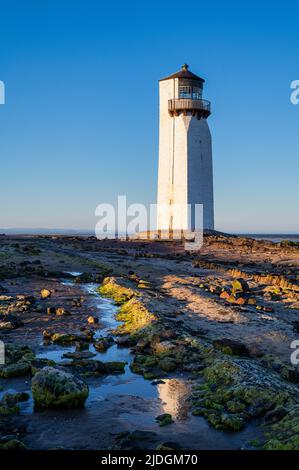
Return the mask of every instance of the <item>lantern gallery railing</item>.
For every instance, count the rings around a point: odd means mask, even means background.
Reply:
[[[211,111],[210,107],[210,102],[206,100],[200,99],[188,99],[181,98],[179,99],[172,99],[168,101],[168,111],[171,116],[177,116],[182,113],[186,115],[189,114],[196,116],[200,119],[202,117],[206,118],[210,115]]]

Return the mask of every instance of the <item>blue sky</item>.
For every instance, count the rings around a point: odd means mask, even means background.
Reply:
[[[276,232],[299,232],[299,143],[298,139],[299,107],[290,103],[290,82],[298,78],[299,2],[224,1],[183,3],[178,1],[106,2],[87,0],[28,0],[24,2],[13,0],[0,0],[0,79],[6,84],[6,104],[0,106],[0,227],[93,228],[96,222],[94,211],[98,203],[115,201],[118,194],[126,194],[130,202],[155,203],[156,197],[158,142],[158,79],[178,70],[183,62],[188,62],[191,70],[206,79],[204,97],[211,100],[213,113],[209,119],[213,140],[216,228],[227,231]]]

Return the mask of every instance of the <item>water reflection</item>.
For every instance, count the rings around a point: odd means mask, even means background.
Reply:
[[[117,361],[126,362],[125,373],[118,375],[109,375],[100,379],[90,384],[90,392],[87,406],[93,406],[94,403],[114,395],[127,396],[134,396],[148,400],[152,400],[152,406],[149,412],[153,420],[157,413],[170,413],[175,420],[183,420],[187,418],[189,407],[186,399],[190,392],[189,384],[181,378],[164,379],[162,383],[153,384],[149,381],[144,379],[142,375],[138,375],[132,372],[129,366],[133,359],[133,356],[129,348],[120,347],[114,343],[106,352],[98,352],[91,343],[89,350],[97,355],[93,358],[104,362]],[[121,323],[116,320],[117,307],[111,299],[101,297],[97,291],[98,285],[94,283],[88,283],[80,286],[82,290],[89,298],[89,305],[95,306],[102,327],[95,334],[95,339],[101,336],[111,335],[111,329],[114,329]],[[37,356],[53,360],[58,364],[62,361],[71,363],[62,357],[65,352],[74,351],[74,346],[48,345],[46,351],[44,348]],[[69,280],[64,280],[63,285],[74,285],[73,281]]]
[[[183,420],[187,418],[189,407],[188,403],[186,399],[190,391],[189,387],[187,383],[181,379],[177,378],[171,379],[165,379],[165,383],[157,385],[158,394],[160,399],[162,403],[162,408],[164,413],[170,413],[172,417],[178,420]]]

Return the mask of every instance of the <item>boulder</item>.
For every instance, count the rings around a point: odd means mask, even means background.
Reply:
[[[240,356],[249,356],[249,352],[247,346],[241,342],[227,338],[221,338],[223,339],[218,339],[214,340],[212,344],[213,344],[214,348],[217,349],[226,354]]]
[[[123,347],[132,347],[134,344],[134,340],[128,335],[122,335],[124,336],[120,336],[115,339],[115,342],[118,346]]]
[[[158,422],[160,427],[162,427],[173,423],[174,422],[172,418],[171,414],[167,413],[165,413],[156,417],[156,421]]]
[[[45,358],[37,358],[30,362],[30,370],[31,376],[33,376],[40,370],[46,366],[56,366],[56,362],[52,360]]]
[[[113,343],[114,342],[112,337],[104,337],[97,339],[93,344],[94,348],[99,352],[105,352]]]
[[[9,330],[18,328],[24,325],[22,321],[15,316],[11,314],[3,316],[0,320],[0,330],[4,330],[9,329]]]
[[[79,341],[78,341],[75,343],[76,349],[77,352],[87,350],[89,350],[89,342],[85,341],[81,341],[83,340]]]
[[[78,408],[84,406],[86,400],[88,396],[89,392],[88,386],[82,380],[70,373],[57,368],[47,366],[37,372],[33,378],[31,387],[35,406],[39,408]]]
[[[91,324],[95,324],[99,323],[99,321],[98,317],[93,316],[89,316],[87,320],[88,323]]]
[[[30,363],[26,362],[18,362],[18,363],[0,366],[0,377],[6,378],[23,376],[28,374],[30,371]]]
[[[53,332],[52,332],[48,330],[44,330],[43,333],[43,337],[46,339],[51,339],[53,335]]]
[[[149,289],[150,287],[150,282],[144,280],[140,280],[137,287],[141,289]]]
[[[227,291],[224,290],[222,293],[221,291],[220,298],[227,300],[229,300],[231,296],[231,294]]]
[[[50,290],[43,288],[45,289],[43,289],[40,291],[40,295],[42,299],[45,299],[51,296],[51,294]]]
[[[106,369],[106,373],[110,374],[111,373],[121,373],[125,372],[125,363],[120,361],[111,361],[113,362],[109,362],[103,363]]]
[[[0,401],[0,417],[6,417],[15,414],[19,413],[19,408],[18,403],[22,401],[25,401],[29,399],[29,395],[27,393],[23,392],[24,393],[9,394],[11,393],[5,393]]]
[[[70,359],[80,360],[83,359],[89,359],[95,356],[96,356],[96,354],[90,351],[77,351],[73,352],[68,352],[63,354],[63,358]]]
[[[232,283],[231,288],[231,290],[233,294],[242,293],[246,293],[250,292],[250,289],[248,284],[244,279],[240,278],[239,279],[235,279]]]
[[[47,307],[47,314],[51,315],[49,314],[55,314],[56,312],[56,311],[55,307]]]
[[[67,363],[63,365],[74,368],[77,372],[82,373],[82,372],[87,376],[96,376],[117,373],[123,373],[125,370],[125,362],[103,362],[98,360],[92,359],[74,359],[71,363],[67,364]]]
[[[244,298],[239,296],[237,298],[236,295],[230,294],[230,293],[226,291],[222,291],[220,295],[220,298],[223,299],[228,302],[234,304],[243,305],[245,304],[245,300]]]
[[[13,394],[11,393],[5,393],[2,398],[0,403],[4,405],[10,406],[14,406],[15,405],[19,402],[21,402],[29,400],[30,397],[28,393],[24,392],[21,392]]]
[[[79,275],[75,278],[75,282],[78,283],[87,283],[94,282],[94,276],[90,273],[89,273],[86,272]]]
[[[179,443],[171,441],[167,441],[160,444],[156,447],[156,450],[178,450],[182,449],[182,448]]]
[[[16,298],[18,301],[22,301],[28,304],[34,304],[35,302],[35,297],[31,295],[17,295]]]
[[[176,370],[177,366],[176,362],[173,360],[168,358],[164,358],[159,361],[158,365],[162,370],[166,372],[170,372]]]
[[[13,300],[13,297],[9,295],[0,295],[0,302],[7,302]],[[1,288],[0,291],[1,293]]]
[[[172,342],[167,340],[161,341],[158,339],[153,338],[150,345],[150,351],[155,354],[161,354],[169,352],[175,349],[177,347]]]
[[[70,312],[66,310],[62,307],[57,307],[55,311],[56,315],[61,316],[66,315],[70,315]]]
[[[62,345],[72,343],[74,342],[86,340],[86,338],[87,337],[76,334],[71,334],[57,333],[53,333],[50,338],[53,343],[61,344]]]
[[[17,450],[26,450],[27,448],[20,440],[16,439],[11,439],[4,443],[0,443],[0,450],[6,450],[10,451]]]
[[[242,417],[225,413],[222,413],[220,418],[221,420],[221,427],[228,430],[237,432],[244,428],[245,424],[245,422]]]

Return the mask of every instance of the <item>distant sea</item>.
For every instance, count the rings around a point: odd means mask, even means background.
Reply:
[[[259,240],[267,240],[271,241],[275,243],[278,243],[285,240],[296,242],[299,242],[299,234],[241,234],[244,236],[252,238]]]
[[[81,236],[88,236],[96,234],[93,230],[75,229],[65,229],[31,228],[0,228],[0,234],[11,235],[58,235]]]
[[[0,234],[13,235],[58,235],[81,236],[94,236],[95,232],[91,230],[75,229],[59,229],[37,228],[0,228]],[[275,243],[278,243],[284,240],[299,242],[299,234],[269,234],[239,233],[235,235],[248,237],[253,238],[259,240],[269,240]]]

